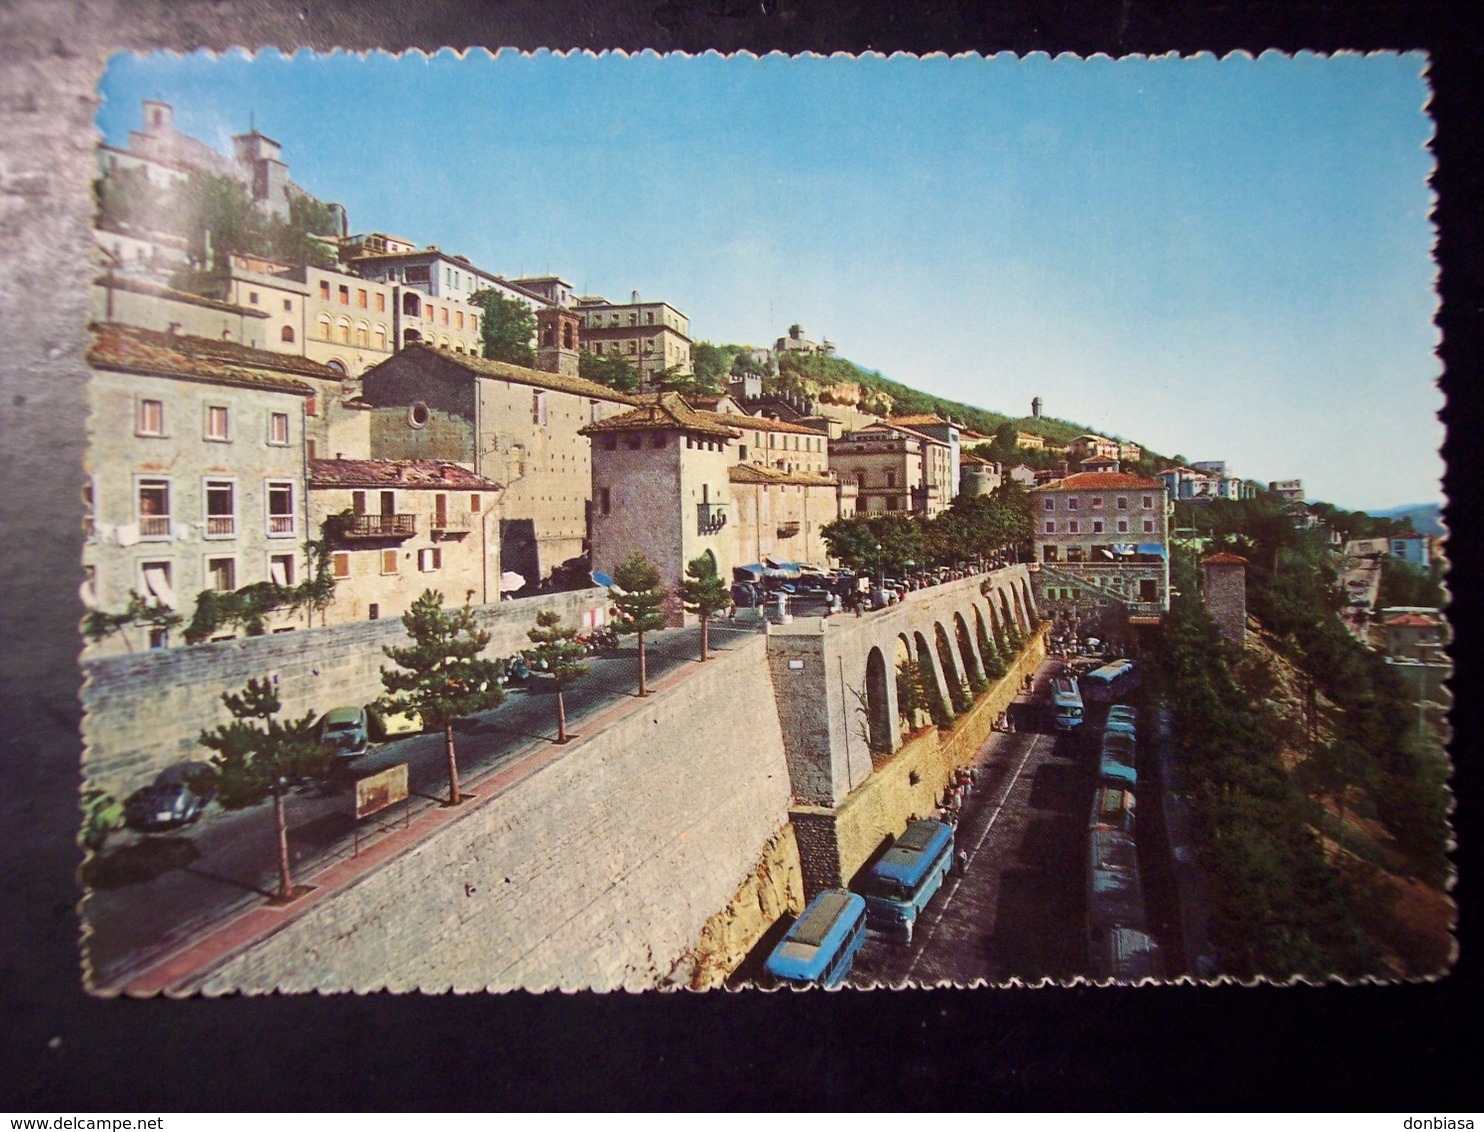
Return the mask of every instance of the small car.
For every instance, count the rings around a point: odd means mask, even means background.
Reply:
[[[194,823],[214,796],[214,789],[191,785],[191,780],[211,768],[201,762],[183,762],[171,766],[160,772],[152,784],[134,792],[124,801],[124,819],[127,827],[148,832],[172,829]]]
[[[332,748],[333,755],[340,760],[354,759],[365,754],[369,745],[367,712],[363,708],[354,706],[332,708],[321,721],[318,734],[319,741]]]
[[[369,733],[379,740],[385,741],[400,736],[418,734],[423,730],[421,718],[417,712],[388,713],[373,705],[368,705],[366,709]]]

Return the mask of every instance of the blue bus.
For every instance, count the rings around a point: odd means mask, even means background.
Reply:
[[[870,871],[867,887],[869,925],[872,931],[899,936],[910,942],[918,915],[941,886],[953,864],[954,834],[949,824],[934,820],[920,820],[911,824]]]
[[[1135,797],[1132,790],[1114,785],[1102,785],[1095,789],[1088,827],[1089,831],[1098,830],[1115,830],[1132,835],[1135,830]]]
[[[1111,947],[1116,946],[1120,938],[1113,934],[1124,930],[1142,933],[1146,931],[1145,909],[1135,841],[1131,835],[1117,830],[1093,829],[1088,835],[1086,930],[1089,965],[1094,972],[1106,975]]]
[[[1136,744],[1133,737],[1123,732],[1107,731],[1103,735],[1099,751],[1099,777],[1101,781],[1113,785],[1133,787],[1137,785],[1136,756]]]
[[[1084,694],[1087,701],[1093,703],[1114,703],[1138,687],[1138,671],[1134,661],[1127,659],[1118,659],[1105,664],[1083,677]]]
[[[1121,732],[1134,737],[1137,732],[1137,712],[1135,708],[1120,704],[1110,705],[1105,725],[1105,732]]]
[[[778,978],[799,985],[818,984],[828,987],[836,986],[846,978],[866,936],[866,900],[859,895],[840,889],[825,889],[815,897],[765,962],[765,971]]]
[[[1056,676],[1051,680],[1052,701],[1055,718],[1055,727],[1057,731],[1071,731],[1081,726],[1084,712],[1082,697],[1076,679],[1070,676]]]

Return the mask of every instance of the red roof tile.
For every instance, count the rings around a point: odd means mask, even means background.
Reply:
[[[1060,490],[1131,489],[1160,489],[1163,485],[1157,481],[1122,472],[1081,472],[1033,488],[1034,491]]]
[[[315,391],[311,385],[294,378],[293,374],[340,382],[344,375],[323,365],[295,355],[275,353],[225,341],[148,330],[120,324],[106,323],[93,325],[93,340],[86,361],[95,368],[154,376],[171,377],[309,396]]]
[[[690,407],[678,393],[662,393],[651,403],[588,425],[579,430],[580,435],[592,435],[601,433],[653,429],[674,429],[730,439],[740,436],[738,431],[724,422],[731,420],[731,415],[698,412]]]
[[[428,460],[311,459],[309,463],[309,486],[313,489],[376,487],[397,487],[411,489],[499,490],[501,485],[458,465],[442,461]]]
[[[1241,556],[1228,552],[1220,552],[1201,559],[1202,565],[1214,564],[1219,565],[1246,565],[1249,561]]]

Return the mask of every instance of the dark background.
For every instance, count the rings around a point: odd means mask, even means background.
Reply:
[[[855,3],[790,0],[653,0],[630,3],[255,3],[14,0],[0,6],[0,639],[0,844],[0,1109],[28,1111],[621,1108],[1382,1109],[1437,1114],[1479,1102],[1478,1082],[1464,1076],[1481,1009],[1477,916],[1477,640],[1479,354],[1480,44],[1462,3]],[[871,993],[269,997],[174,1001],[93,1000],[80,990],[75,886],[78,765],[75,641],[84,391],[85,306],[94,83],[108,53],[125,49],[224,49],[235,44],[330,49],[492,46],[679,50],[1126,53],[1427,49],[1433,60],[1443,337],[1457,664],[1456,742],[1462,959],[1439,983],[1387,987],[1043,988]],[[1386,458],[1383,421],[1367,442]]]

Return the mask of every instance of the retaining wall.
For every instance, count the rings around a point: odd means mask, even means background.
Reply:
[[[250,677],[276,676],[286,719],[339,706],[367,704],[384,692],[379,673],[388,662],[382,648],[409,643],[400,619],[387,619],[84,660],[83,708],[84,772],[87,778],[121,798],[173,762],[204,758],[199,733],[229,720],[220,695],[241,689]],[[586,589],[474,607],[481,627],[492,634],[489,655],[508,656],[531,644],[526,634],[541,611],[556,610],[568,624],[580,624],[594,611],[607,611],[606,590]]]
[[[969,763],[992,731],[993,720],[1013,702],[1025,675],[1034,671],[1045,657],[1046,627],[1033,634],[1002,679],[994,683],[948,731],[932,728],[903,744],[888,760],[884,761],[844,803],[834,808],[797,806],[790,812],[798,840],[806,896],[811,898],[822,888],[849,884],[853,876],[906,827],[910,815],[929,816],[941,798],[954,770]]]
[[[789,778],[762,638],[747,641],[568,748],[561,757],[498,795],[479,798],[444,828],[227,961],[198,983],[207,992],[329,989],[633,989],[716,980],[708,973],[743,955],[793,897],[787,879]],[[750,900],[760,909],[740,934],[721,941],[724,963],[699,963],[705,929],[719,909]]]

